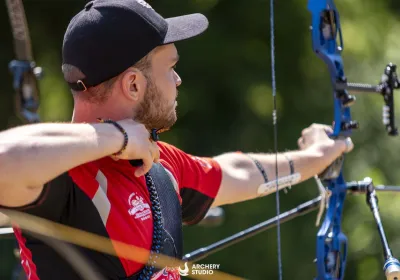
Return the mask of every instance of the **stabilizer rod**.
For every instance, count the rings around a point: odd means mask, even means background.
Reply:
[[[393,256],[387,240],[387,239],[380,216],[378,204],[378,199],[376,195],[376,190],[374,186],[371,178],[367,177],[363,181],[353,182],[347,184],[348,188],[357,192],[366,194],[366,201],[372,212],[375,220],[380,237],[382,246],[385,263],[383,269],[385,273],[387,280],[400,280],[400,265],[399,261],[395,258]],[[399,189],[395,189],[391,187],[392,191],[399,191]],[[381,189],[385,190],[386,186],[381,186]]]
[[[246,239],[273,227],[277,224],[278,216],[270,219],[223,239],[212,244],[195,250],[184,255],[183,260],[186,261],[196,262],[212,254]],[[286,222],[294,218],[308,213],[319,208],[322,199],[320,195],[319,197],[304,203],[288,211],[283,213],[279,216],[281,222]],[[347,183],[347,188],[350,193],[359,193],[366,194],[368,185],[364,180],[359,182],[351,182]],[[375,191],[394,192],[400,192],[400,186],[388,186],[381,185],[374,187]],[[400,278],[397,279],[393,278],[387,278],[393,280],[400,280]]]
[[[226,238],[205,247],[200,248],[190,253],[185,254],[183,258],[184,261],[196,262],[210,255],[230,246],[264,231],[273,227],[277,224],[278,216],[277,217],[272,218]],[[279,219],[281,223],[286,222],[294,218],[308,213],[314,210],[318,209],[321,201],[321,196],[319,196],[292,209],[279,215]]]

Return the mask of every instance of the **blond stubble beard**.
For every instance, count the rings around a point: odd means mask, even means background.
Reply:
[[[134,120],[145,125],[147,129],[168,129],[174,125],[177,119],[177,116],[175,108],[175,101],[173,107],[166,107],[168,103],[163,97],[161,90],[157,87],[150,77],[146,77],[147,79],[147,88],[144,95],[144,99],[142,101],[139,105],[134,115]]]

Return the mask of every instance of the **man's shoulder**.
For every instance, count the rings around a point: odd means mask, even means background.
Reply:
[[[160,159],[169,162],[179,161],[183,159],[183,158],[190,157],[190,154],[177,147],[176,146],[162,141],[158,141],[157,144],[160,150]]]
[[[177,147],[173,145],[166,142],[161,141],[157,141],[157,144],[161,152],[179,152],[186,153]]]

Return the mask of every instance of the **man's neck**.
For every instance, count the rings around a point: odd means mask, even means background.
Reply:
[[[123,108],[119,108],[112,104],[108,104],[97,105],[79,102],[74,105],[72,120],[73,123],[79,123],[83,122],[92,123],[96,123],[98,118],[116,120],[114,121],[130,118],[132,118],[132,110],[127,111],[127,110]]]

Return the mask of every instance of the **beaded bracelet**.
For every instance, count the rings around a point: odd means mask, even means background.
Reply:
[[[293,175],[295,171],[294,167],[294,163],[292,159],[285,153],[283,154],[284,156],[287,160],[289,165],[290,171],[290,175]]]
[[[269,182],[268,181],[268,177],[263,167],[259,161],[253,157],[248,154],[246,154],[255,164],[262,175],[265,183]]]
[[[128,136],[126,130],[118,123],[110,119],[105,120],[101,118],[97,118],[97,120],[101,123],[108,123],[113,125],[123,134],[124,138],[124,142],[122,148],[117,152],[112,155],[114,156],[118,156],[122,154],[126,149],[128,144]]]
[[[285,153],[283,153],[283,155],[287,160],[289,165],[290,171],[290,175],[293,175],[295,172],[294,163],[292,159]],[[285,194],[286,193],[288,192],[286,188],[284,190]],[[291,189],[291,185],[287,188],[290,189]]]
[[[248,154],[249,153],[244,153],[240,151],[237,151],[237,153],[243,154],[248,157],[253,161],[257,168],[260,172],[263,178],[265,183],[269,182],[268,181],[268,177],[263,167],[259,161],[253,157]]]
[[[266,184],[268,182],[268,178],[266,173],[263,167],[260,162],[251,156],[249,154],[238,151],[238,153],[240,153],[244,154],[252,160],[255,164],[262,175]],[[289,156],[284,153],[283,155],[287,160],[289,164],[290,171],[290,175],[293,175],[295,170],[293,161]],[[287,191],[288,190],[284,189],[285,193],[287,193]]]

